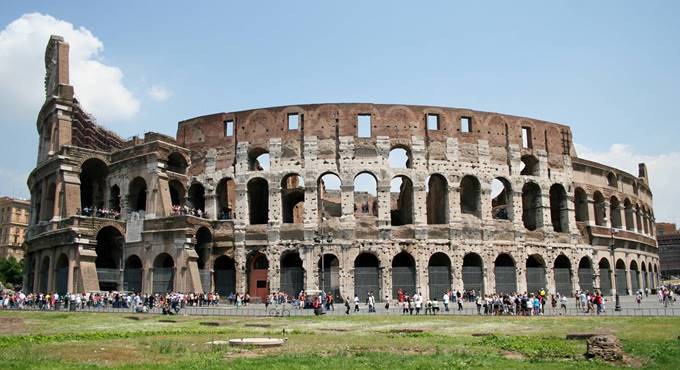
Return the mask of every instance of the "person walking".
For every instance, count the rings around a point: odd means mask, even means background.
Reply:
[[[349,315],[350,313],[350,297],[347,297],[344,304],[345,306],[345,311],[346,315]]]
[[[359,303],[360,301],[358,295],[355,295],[354,302],[354,312],[359,312]]]
[[[442,298],[443,299],[444,311],[447,312],[449,311],[449,292],[448,292],[444,294]]]

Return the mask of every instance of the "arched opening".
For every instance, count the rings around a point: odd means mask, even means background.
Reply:
[[[155,259],[153,265],[153,293],[158,293],[162,294],[174,291],[174,273],[175,267],[174,260],[168,253],[160,253]]]
[[[556,259],[554,263],[554,273],[555,287],[556,293],[569,297],[573,296],[572,286],[571,271],[571,264],[568,258],[564,255],[559,255]]]
[[[189,187],[188,192],[188,196],[189,206],[195,213],[197,215],[202,217],[205,212],[205,189],[203,185],[197,182],[195,182]]]
[[[649,287],[649,284],[647,270],[645,262],[641,262],[641,284],[640,288],[644,291]]]
[[[108,226],[103,228],[98,232],[96,237],[97,241],[96,252],[97,256],[95,262],[99,283],[99,289],[102,291],[112,291],[120,289],[121,278],[120,271],[123,256],[124,238],[120,231],[114,227]]]
[[[63,295],[68,292],[68,277],[69,263],[68,258],[66,254],[62,253],[57,260],[55,275],[55,290],[58,294]]]
[[[620,229],[622,227],[621,216],[621,212],[619,200],[614,196],[613,195],[610,199],[610,207],[611,223],[611,227],[614,228]]]
[[[142,289],[142,281],[143,267],[141,259],[136,255],[132,255],[127,258],[125,263],[124,272],[124,290],[127,291],[140,293]]]
[[[282,214],[283,223],[287,223],[302,224],[304,221],[304,204],[305,198],[304,179],[300,176],[296,174],[289,174],[282,179],[281,186],[281,192]]]
[[[249,167],[251,171],[268,171],[270,167],[270,157],[269,152],[262,148],[256,148],[249,151]]]
[[[199,272],[200,279],[203,291],[207,292],[211,291],[211,275],[210,270],[205,267],[210,257],[212,250],[213,237],[211,231],[206,227],[200,227],[195,234],[196,242],[194,249],[197,255],[197,265]]]
[[[80,180],[81,210],[92,209],[92,208],[103,209],[105,205],[104,192],[106,185],[106,178],[108,174],[108,167],[101,159],[92,158],[85,161],[81,167]]]
[[[516,268],[513,258],[508,254],[501,254],[497,256],[494,265],[495,287],[496,294],[502,294],[502,295],[515,293],[517,290],[517,285]]]
[[[354,207],[355,217],[370,217],[377,218],[378,214],[377,183],[377,179],[370,173],[366,172],[362,172],[355,177],[353,183],[354,190],[353,194],[354,198]]]
[[[448,206],[449,202],[448,197],[448,187],[446,179],[442,175],[434,174],[428,177],[426,190],[427,222],[429,224],[448,224]]]
[[[167,165],[167,170],[173,172],[181,174],[185,174],[188,166],[188,164],[184,156],[177,152],[173,152],[168,156]]]
[[[216,189],[218,208],[218,220],[230,220],[235,218],[235,215],[236,189],[234,180],[230,178],[223,178],[218,182]]]
[[[140,177],[136,177],[130,182],[128,194],[128,202],[130,211],[134,212],[137,211],[146,211],[147,187],[146,181]]]
[[[269,200],[269,193],[268,184],[266,180],[262,178],[255,178],[250,180],[247,184],[249,211],[249,220],[251,225],[264,224],[268,224]]]
[[[27,284],[24,288],[24,292],[29,293],[34,291],[34,287],[35,271],[37,270],[35,265],[36,263],[34,255],[29,255],[26,259],[25,264],[27,280]]]
[[[638,265],[636,261],[632,261],[631,260],[630,267],[631,288],[632,288],[631,294],[636,294],[640,289],[640,277]]]
[[[492,209],[492,216],[494,219],[505,220],[513,220],[512,187],[507,179],[499,177],[492,180],[491,187]]]
[[[39,291],[39,293],[48,293],[49,272],[50,268],[50,259],[48,256],[44,256],[41,263],[40,268]]]
[[[281,258],[280,279],[280,291],[286,293],[290,297],[297,297],[304,288],[304,270],[302,261],[298,252],[288,252],[283,254]]]
[[[44,207],[43,212],[42,221],[49,221],[54,217],[59,215],[54,213],[56,201],[56,184],[52,182],[48,186],[46,199],[45,204],[45,209]]]
[[[644,234],[649,235],[649,217],[646,208],[642,207],[641,211],[642,213],[642,226],[643,226],[642,230]]]
[[[530,255],[526,261],[526,266],[527,272],[526,276],[527,288],[527,293],[537,293],[546,288],[546,270],[545,263],[542,257],[538,255]]]
[[[407,168],[411,168],[411,154],[410,150],[406,147],[396,147],[390,150],[388,160],[390,168],[396,168],[394,169],[401,168],[405,169]]]
[[[607,176],[607,180],[608,186],[613,187],[617,187],[618,185],[618,181],[617,177],[613,172],[609,172]]]
[[[461,213],[472,215],[478,218],[481,218],[481,205],[480,201],[481,189],[480,183],[476,177],[469,175],[465,175],[460,182],[460,199]]]
[[[440,300],[448,291],[452,289],[451,262],[450,258],[445,253],[437,252],[430,257],[428,265],[428,275],[429,297],[432,299]]]
[[[247,263],[247,269],[248,291],[251,297],[257,297],[262,301],[266,300],[269,293],[268,276],[269,262],[266,256],[258,251],[249,256]]]
[[[394,226],[413,224],[413,186],[411,180],[405,176],[401,175],[393,178],[390,184],[390,207],[391,225]]]
[[[584,256],[579,262],[579,268],[578,272],[579,280],[579,286],[581,291],[593,292],[593,271],[591,262],[589,258]]]
[[[523,155],[521,158],[520,175],[535,176],[539,176],[540,173],[539,168],[539,161],[535,156],[531,155]]]
[[[318,178],[318,214],[320,219],[327,219],[341,217],[342,215],[342,204],[341,181],[339,177],[332,173],[327,173]]]
[[[337,299],[342,301],[343,299],[340,294],[340,287],[339,276],[340,278],[339,260],[334,254],[323,254],[323,262],[320,257],[318,262],[319,280],[319,285],[320,289],[333,295]]]
[[[522,218],[524,226],[527,230],[533,231],[542,226],[542,215],[541,192],[540,187],[535,183],[529,182],[524,185],[522,192],[522,203],[523,207],[522,212]]]
[[[402,251],[393,258],[392,263],[392,297],[398,297],[398,291],[400,290],[409,295],[412,295],[416,293],[415,260],[409,253]]]
[[[597,226],[605,226],[606,210],[605,200],[602,194],[598,191],[596,191],[593,196],[593,202],[595,218],[595,222]]]
[[[477,253],[467,253],[463,260],[462,273],[464,288],[467,291],[473,291],[478,295],[483,294],[483,260]]]
[[[640,205],[635,205],[635,213],[636,225],[636,229],[638,233],[642,233],[643,232],[642,219],[641,210],[639,206]]]
[[[228,297],[232,293],[236,293],[236,271],[234,259],[224,255],[217,258],[214,263],[214,277],[215,287],[214,291],[224,297]]]
[[[576,188],[574,196],[575,206],[575,218],[577,222],[584,222],[588,221],[588,200],[586,192],[581,188]]]
[[[622,295],[628,295],[628,290],[627,275],[626,266],[624,260],[618,259],[616,263],[615,269],[616,285],[616,290],[617,294]]]
[[[372,293],[377,301],[381,299],[380,278],[380,263],[378,259],[375,255],[368,253],[363,253],[358,255],[354,262],[354,279],[355,295],[361,299],[365,299],[369,293]]]
[[[625,224],[626,230],[633,231],[635,230],[634,221],[633,209],[631,201],[627,198],[624,200]]]
[[[177,212],[181,211],[177,207],[183,207],[185,202],[184,203],[185,195],[185,188],[183,184],[179,181],[173,179],[168,182],[172,206],[175,207],[175,211]]]
[[[612,273],[610,264],[608,259],[602,258],[598,263],[600,279],[600,290],[603,295],[610,295],[612,291],[612,278],[611,273]]]
[[[121,208],[120,204],[121,200],[120,189],[118,185],[113,185],[110,189],[110,191],[109,208],[113,211],[117,213],[121,212]]]
[[[561,184],[553,184],[550,189],[550,199],[551,221],[553,225],[553,230],[557,232],[569,232],[568,211],[568,204],[566,191]]]

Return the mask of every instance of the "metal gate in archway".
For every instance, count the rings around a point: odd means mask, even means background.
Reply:
[[[569,268],[554,268],[554,273],[555,287],[556,293],[563,295],[572,296],[573,294],[572,289],[571,272]]]
[[[210,292],[211,290],[211,274],[210,270],[204,269],[199,269],[199,273],[201,284],[202,289],[204,293]]]
[[[527,293],[535,293],[541,290],[546,288],[546,275],[544,267],[527,267],[526,277],[527,279]]]
[[[610,295],[611,293],[612,286],[611,282],[611,271],[608,269],[604,268],[600,268],[600,290],[602,295]]]
[[[153,293],[165,293],[173,291],[174,275],[174,268],[166,268],[156,267],[153,271]]]
[[[579,284],[580,290],[585,291],[593,292],[593,273],[591,268],[579,268],[578,272],[579,280]]]
[[[462,271],[464,287],[465,291],[474,290],[478,293],[483,293],[483,275],[481,266],[463,266]]]
[[[290,297],[297,297],[304,287],[304,271],[302,267],[285,267],[281,268],[280,283],[280,291],[286,293]]]
[[[67,292],[68,280],[68,267],[61,268],[57,268],[55,276],[56,280],[55,283],[56,283],[55,287],[58,294],[62,295]]]
[[[515,266],[494,266],[495,284],[496,294],[511,294],[517,291],[517,287],[516,270]]]
[[[334,297],[336,302],[344,301],[344,298],[340,295],[339,278],[339,273],[337,270],[333,270],[328,267],[322,272],[323,276],[323,288],[327,293],[330,292]],[[322,289],[322,280],[320,275],[319,282],[319,288]]]
[[[392,268],[392,297],[398,297],[398,289],[401,289],[405,294],[412,295],[416,293],[415,272],[415,266],[396,266]]]
[[[616,290],[619,295],[627,295],[628,293],[628,287],[626,275],[626,270],[624,269],[616,269]]]
[[[236,279],[236,273],[235,269],[216,269],[214,272],[215,287],[214,291],[221,295],[225,297],[232,293],[236,293],[235,285]]]
[[[640,279],[639,272],[636,270],[630,270],[631,278],[632,291],[631,294],[636,294],[637,292],[640,288],[640,284],[639,277]]]
[[[48,285],[48,280],[49,272],[47,271],[42,271],[40,274],[39,288],[39,292],[43,293],[47,293]]]
[[[429,289],[429,297],[432,299],[436,298],[437,300],[441,300],[444,294],[448,292],[449,289],[451,289],[451,274],[449,266],[428,266],[428,275],[429,279],[428,283]]]
[[[127,268],[124,272],[124,290],[134,292],[141,292],[142,288],[142,269],[137,269]]]
[[[380,285],[380,273],[378,267],[355,267],[354,276],[355,280],[355,295],[359,297],[360,300],[364,300],[367,296],[367,292],[372,292],[377,301],[381,298]]]
[[[649,287],[648,276],[648,275],[647,271],[642,271],[642,280],[641,287],[644,291],[645,290]]]

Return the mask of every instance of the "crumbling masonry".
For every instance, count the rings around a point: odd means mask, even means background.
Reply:
[[[46,49],[46,100],[36,119],[40,137],[38,161],[28,180],[32,198],[25,285],[30,292],[62,292],[112,290],[152,292],[248,292],[256,299],[279,289],[293,295],[303,289],[324,289],[345,297],[373,292],[381,299],[394,298],[397,288],[439,298],[448,288],[490,292],[535,291],[541,288],[568,295],[579,289],[625,294],[658,284],[658,258],[652,202],[645,165],[640,163],[638,176],[576,157],[568,126],[523,117],[442,107],[365,104],[326,104],[277,107],[203,116],[179,122],[176,139],[155,132],[126,141],[96,125],[82,110],[69,83],[68,44],[56,36],[51,38]]]

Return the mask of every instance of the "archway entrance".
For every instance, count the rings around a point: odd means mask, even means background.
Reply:
[[[449,291],[452,287],[451,266],[450,258],[444,253],[439,252],[432,255],[430,258],[428,266],[428,275],[429,297],[432,299],[436,298],[438,300],[442,299],[443,295]]]
[[[68,285],[68,274],[69,264],[68,257],[62,253],[57,261],[55,280],[55,289],[58,294],[62,295],[67,293]]]
[[[213,240],[212,234],[209,229],[205,227],[200,227],[196,233],[196,240],[195,251],[198,257],[197,262],[201,284],[203,291],[207,292],[211,291],[211,277],[210,270],[206,268],[206,264],[210,258],[211,248]]]
[[[601,294],[606,295],[610,295],[611,293],[612,286],[611,269],[609,261],[605,258],[602,258],[599,262],[598,267],[599,265],[600,284],[600,288]]]
[[[248,291],[251,297],[258,297],[262,300],[266,299],[269,293],[268,274],[269,263],[267,258],[264,254],[257,252],[249,257],[247,265]]]
[[[214,272],[215,292],[226,298],[230,293],[236,293],[236,272],[234,260],[227,256],[221,256],[214,261]]]
[[[322,267],[322,262],[320,257],[318,262],[319,280],[319,288],[327,293],[330,292],[338,300],[344,300],[340,295],[339,270],[339,260],[334,254],[324,254],[323,265],[323,270]]]
[[[527,274],[526,272],[527,288],[527,293],[536,293],[546,288],[546,276],[545,265],[542,258],[537,255],[532,255],[527,258],[526,264]]]
[[[380,281],[380,264],[378,259],[375,255],[368,253],[361,253],[355,260],[354,265],[355,295],[359,297],[362,300],[366,298],[369,292],[373,293],[376,300],[380,300],[381,296]]]
[[[631,285],[632,290],[631,294],[636,294],[640,289],[640,276],[637,263],[636,261],[631,261],[630,267]]]
[[[48,282],[49,276],[50,258],[46,256],[42,260],[40,268],[39,291],[41,293],[48,293]]]
[[[565,255],[561,255],[556,258],[554,265],[554,273],[555,287],[556,293],[570,297],[573,295],[572,288],[571,269],[571,265],[569,260]]]
[[[628,295],[628,290],[627,277],[626,268],[625,264],[623,260],[619,259],[616,263],[615,269],[616,283],[616,288],[617,294],[622,295]]]
[[[287,252],[289,253],[284,253],[281,259],[280,272],[280,291],[286,293],[290,297],[297,297],[304,288],[304,271],[302,261],[298,252]]]
[[[174,287],[174,260],[168,253],[160,253],[154,261],[153,282],[153,293],[165,293],[172,292]]]
[[[501,254],[496,258],[494,267],[495,283],[496,294],[511,294],[517,291],[516,266],[511,256],[507,254]]]
[[[579,278],[579,284],[580,290],[584,291],[593,292],[593,272],[591,263],[589,257],[584,257],[580,260],[578,274]]]
[[[124,290],[132,292],[141,292],[142,288],[142,263],[139,257],[134,255],[128,257],[125,263],[124,278]]]
[[[402,251],[393,258],[392,265],[392,297],[398,297],[398,290],[401,289],[405,294],[412,295],[416,293],[415,262],[413,258],[409,253]]]
[[[120,290],[121,274],[120,268],[122,263],[124,238],[118,229],[108,226],[101,229],[97,234],[97,241],[96,252],[97,256],[95,262],[99,284],[100,291],[109,291]]]
[[[81,209],[83,212],[87,209],[96,208],[100,209],[104,208],[104,190],[106,187],[106,177],[108,174],[108,168],[104,162],[96,158],[92,158],[85,161],[81,167],[80,179],[81,183],[80,187],[81,203]]]
[[[463,263],[462,272],[464,288],[467,291],[474,290],[478,295],[483,293],[483,262],[481,257],[478,254],[470,253],[464,256]]]

